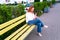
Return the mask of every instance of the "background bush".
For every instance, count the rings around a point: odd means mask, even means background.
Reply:
[[[39,17],[42,13],[41,12],[44,8],[43,2],[35,2],[34,4],[35,12],[37,12],[37,14]]]
[[[57,2],[54,0],[52,0],[52,4],[55,4]]]
[[[0,24],[1,24],[10,20],[19,16],[23,15],[25,13],[24,10],[25,7],[21,4],[15,5],[14,6],[10,5],[2,4],[4,5],[0,5]]]
[[[10,20],[12,19],[12,8],[11,7],[7,7],[4,3],[4,5],[0,6],[0,17],[1,21],[0,19],[0,24]]]
[[[48,3],[47,5],[48,2],[46,1],[42,1],[44,2],[35,2],[34,4],[35,12],[37,12],[37,14],[39,17],[42,13],[43,15],[44,8],[48,7]]]
[[[24,10],[25,6],[21,4],[18,4],[16,7],[15,6],[13,11],[15,12],[13,13],[15,17],[17,17],[22,15],[26,12],[24,11],[25,9]]]

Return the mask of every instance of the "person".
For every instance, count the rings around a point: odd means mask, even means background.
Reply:
[[[30,25],[36,25],[37,27],[37,31],[39,36],[42,36],[41,31],[42,31],[41,28],[43,27],[48,28],[48,26],[44,25],[40,19],[36,16],[38,14],[34,14],[34,6],[30,6],[27,13],[26,14],[26,23]]]

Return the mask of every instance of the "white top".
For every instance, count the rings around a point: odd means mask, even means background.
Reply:
[[[34,13],[28,12],[26,14],[26,22],[27,22],[34,19]]]

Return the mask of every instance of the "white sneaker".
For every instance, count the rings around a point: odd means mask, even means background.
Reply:
[[[37,34],[40,36],[42,36],[42,34],[40,33]]]
[[[48,26],[46,25],[43,26],[46,28],[48,28]]]

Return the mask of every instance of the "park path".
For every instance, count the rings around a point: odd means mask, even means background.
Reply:
[[[36,28],[27,36],[25,40],[60,40],[60,3],[57,3],[52,9],[51,7],[49,13],[44,13],[40,18],[44,23],[45,21],[45,24],[49,26],[48,29],[44,28],[43,27],[42,34],[44,36],[40,37],[38,36],[36,31],[37,29]]]

